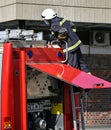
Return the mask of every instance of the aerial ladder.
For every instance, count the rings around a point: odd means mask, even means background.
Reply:
[[[11,33],[11,30],[6,31],[2,33],[3,35],[1,39],[3,43],[3,49],[0,56],[0,60],[1,66],[0,65],[1,72],[0,101],[0,129],[3,130],[80,130],[80,114],[81,116],[81,129],[85,130],[82,99],[81,95],[84,89],[93,89],[100,88],[102,89],[107,88],[111,88],[111,83],[102,79],[86,73],[67,65],[66,63],[68,56],[67,52],[65,58],[63,51],[60,47],[55,47],[54,42],[51,44],[52,48],[48,48],[44,41],[37,41],[36,36],[33,31],[19,30],[13,30]],[[66,48],[67,50],[67,44],[65,41]]]

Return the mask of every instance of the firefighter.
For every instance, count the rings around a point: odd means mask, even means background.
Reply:
[[[56,12],[52,9],[50,8],[48,8],[44,10],[41,15],[45,23],[50,26],[51,34],[51,40],[58,39],[61,41],[61,47],[63,48],[64,54],[67,50],[68,52],[68,57],[67,64],[73,67],[81,70],[87,73],[90,73],[88,68],[87,65],[84,60],[80,49],[80,45],[82,44],[81,40],[79,38],[76,33],[76,29],[74,28],[75,26],[71,21],[67,20],[63,19],[65,18],[58,17]],[[68,44],[68,48],[66,50],[66,45],[64,43],[65,40]]]

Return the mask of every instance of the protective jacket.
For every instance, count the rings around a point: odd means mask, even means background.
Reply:
[[[76,29],[74,28],[74,24],[70,21],[63,19],[65,18],[56,17],[52,19],[51,19],[50,23],[52,36],[58,38],[59,33],[62,28],[65,28],[67,31],[67,35],[65,39],[64,40],[68,43],[68,47],[66,50],[66,46],[65,44],[61,44],[61,48],[62,47],[64,52],[66,52],[67,49],[68,52],[68,59],[67,63],[73,67],[80,69],[86,72],[89,72],[89,70],[83,58],[81,53],[80,46],[82,43],[80,39],[79,38],[76,33]]]
[[[71,22],[62,18],[57,17],[51,20],[51,26],[52,34],[53,32],[56,37],[57,37],[59,32],[61,29],[62,28],[66,28],[67,30],[67,38],[65,40],[67,41],[68,45],[68,51],[71,52],[72,52],[78,49],[78,48],[81,44],[81,42],[78,36],[76,35],[74,27],[74,24]],[[64,48],[65,49],[65,46],[61,46]],[[65,52],[66,50],[63,51]]]

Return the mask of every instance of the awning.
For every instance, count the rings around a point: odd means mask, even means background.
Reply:
[[[88,89],[101,88],[111,88],[111,83],[107,81],[102,79],[90,74],[88,74],[84,72],[74,68],[65,64],[54,63],[48,64],[43,63],[41,64],[31,63],[27,63],[27,65],[40,71],[46,73],[51,76],[61,80],[69,84],[73,85],[77,87],[80,87],[84,89]]]

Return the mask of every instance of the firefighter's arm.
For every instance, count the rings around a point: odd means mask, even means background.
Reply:
[[[51,25],[51,29],[53,30],[56,35],[57,38],[61,40],[64,39],[62,40],[66,39],[67,35],[67,31],[68,32],[66,28],[60,26],[56,23],[55,23]]]
[[[75,24],[71,22],[70,21],[70,26],[73,32],[76,32],[77,31],[75,27]]]

